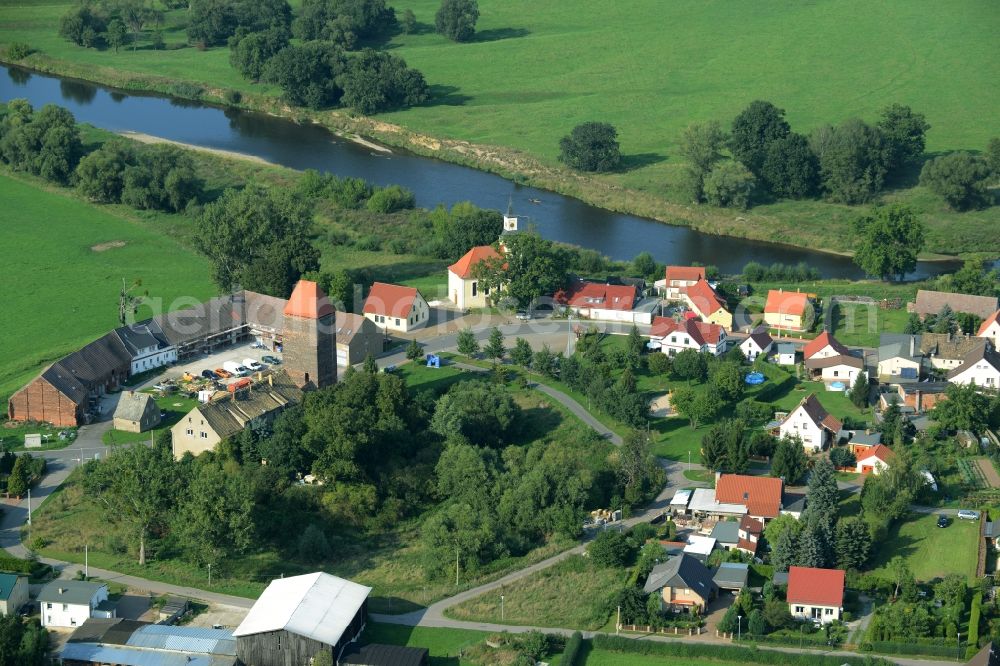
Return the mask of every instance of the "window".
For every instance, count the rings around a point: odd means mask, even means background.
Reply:
[[[838,370],[834,370],[833,372],[833,376],[836,377],[840,376],[839,375],[839,371]]]
[[[52,605],[51,603],[47,603],[46,606],[47,609],[52,609]]]
[[[795,608],[795,612],[798,613],[803,613],[804,611],[804,607],[802,606],[796,606]]]
[[[186,431],[186,435],[191,436],[193,436],[193,429],[189,428]]]
[[[478,286],[477,282],[474,281],[472,284],[472,297],[476,297],[478,293]]]
[[[200,437],[203,439],[207,439],[208,437],[208,436],[207,432],[203,431],[200,432]]]
[[[62,607],[63,612],[68,611],[68,606],[67,604],[63,604]]]
[[[671,342],[674,343],[678,342],[677,341],[676,335],[671,337]]]
[[[824,614],[829,616],[834,614],[834,612],[832,608],[826,608],[824,612]]]
[[[395,320],[395,325],[400,325],[400,320],[401,319],[397,318]]]

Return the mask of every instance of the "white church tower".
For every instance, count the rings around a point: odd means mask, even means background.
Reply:
[[[518,216],[513,215],[512,208],[512,200],[509,196],[507,211],[503,218],[503,235],[506,235],[518,232],[521,220]]]

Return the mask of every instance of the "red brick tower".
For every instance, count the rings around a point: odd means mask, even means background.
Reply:
[[[314,281],[300,280],[295,287],[284,309],[283,354],[284,367],[290,378],[304,390],[323,388],[335,384],[337,379],[335,309],[322,289]]]

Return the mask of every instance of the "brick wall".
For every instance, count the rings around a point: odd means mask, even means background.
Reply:
[[[67,427],[80,425],[82,409],[61,393],[44,378],[38,377],[18,392],[10,399],[8,407],[8,415],[11,420],[48,422],[57,427]]]

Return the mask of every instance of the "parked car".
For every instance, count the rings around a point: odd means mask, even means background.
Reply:
[[[277,365],[281,364],[281,360],[275,356],[269,355],[262,356],[262,361],[268,364],[273,365]]]
[[[250,370],[255,371],[264,370],[265,366],[259,362],[250,358],[247,358],[243,360],[242,364]]]
[[[226,370],[221,368],[218,368],[214,370],[215,375],[219,378],[225,379],[229,378],[233,375]]]
[[[521,310],[516,312],[516,319],[523,321],[528,321],[532,319],[532,315],[529,311]]]
[[[949,520],[946,514],[941,514],[938,518],[937,523],[937,527],[942,528],[946,528],[949,524]]]
[[[205,369],[201,372],[201,376],[206,379],[215,379],[216,375],[211,369]]]
[[[972,510],[959,510],[957,514],[959,519],[968,520],[979,520],[979,512]]]

